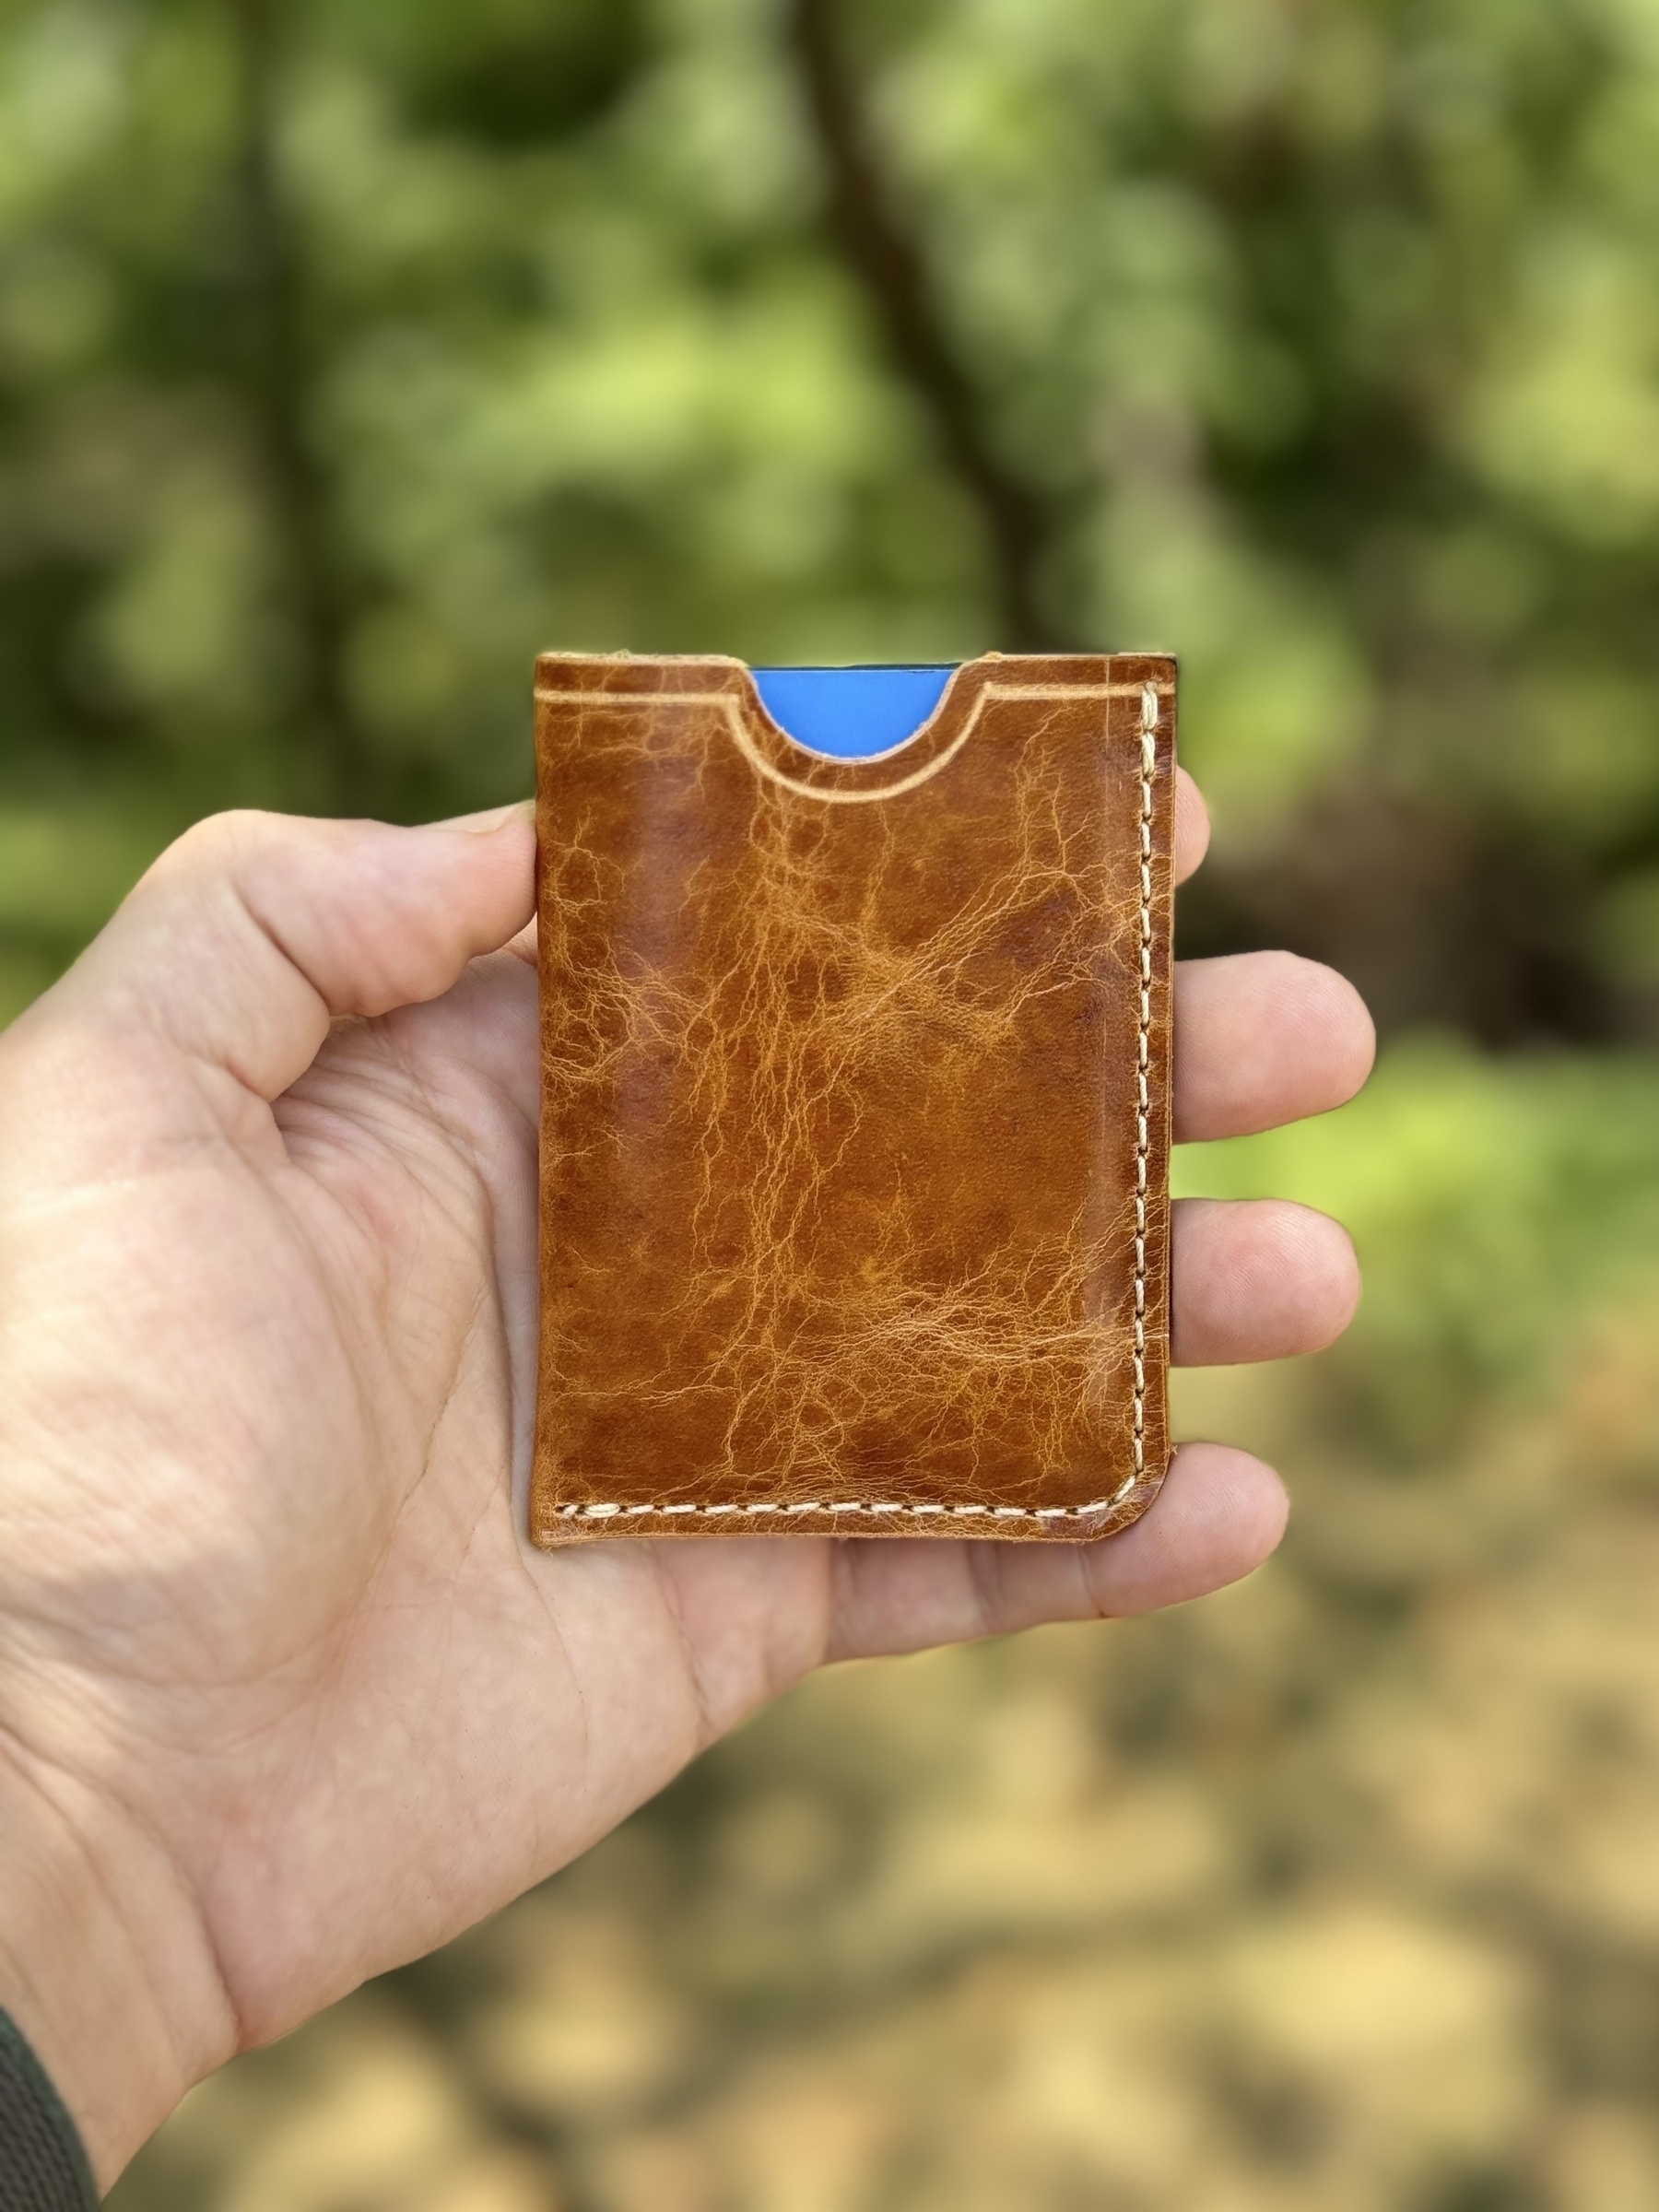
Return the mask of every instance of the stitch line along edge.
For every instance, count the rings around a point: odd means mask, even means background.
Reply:
[[[1134,1300],[1133,1472],[1108,1497],[1078,1506],[1044,1508],[851,1500],[842,1501],[672,1503],[572,1502],[556,1508],[555,1519],[562,1523],[649,1518],[741,1518],[823,1515],[1052,1522],[1090,1520],[1124,1506],[1145,1479],[1147,1211],[1150,1106],[1149,1077],[1153,944],[1152,833],[1160,690],[1168,688],[1147,681],[1133,688],[1140,696],[1140,780],[1138,825],[1139,928]],[[1109,700],[1130,687],[1112,685],[1088,688]]]

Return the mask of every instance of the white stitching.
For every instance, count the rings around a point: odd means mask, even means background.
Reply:
[[[1148,1153],[1150,991],[1152,977],[1152,818],[1159,700],[1156,688],[1147,682],[1141,693],[1140,889],[1140,980],[1136,1079],[1137,1096],[1136,1128],[1134,1338],[1133,1481],[1139,1481],[1145,1471],[1147,1210]]]
[[[1115,1509],[1136,1488],[1145,1473],[1147,1208],[1149,1137],[1149,1046],[1152,971],[1152,833],[1159,688],[1147,681],[1139,687],[1141,760],[1139,827],[1140,980],[1136,1058],[1135,1237],[1135,1241],[1133,1473],[1107,1498],[1076,1507],[1034,1508],[882,1501],[629,1504],[613,1502],[561,1505],[557,1517],[562,1521],[664,1516],[849,1515],[1012,1519],[1081,1521]],[[1107,696],[1118,696],[1119,687],[1100,687]]]
[[[1028,1508],[1016,1506],[913,1504],[892,1501],[779,1502],[698,1504],[568,1504],[558,1508],[557,1518],[562,1521],[615,1519],[683,1515],[846,1515],[933,1517],[947,1514],[954,1517],[1049,1521],[1087,1519],[1118,1508],[1135,1487],[1140,1476],[1132,1474],[1109,1497],[1077,1507]]]

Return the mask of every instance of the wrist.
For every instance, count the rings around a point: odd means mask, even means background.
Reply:
[[[62,1767],[47,1767],[0,1735],[0,1830],[6,1841],[0,1865],[0,2001],[29,2044],[76,2127],[100,2192],[109,2188],[130,2158],[192,2086],[235,2048],[230,2015],[202,1922],[159,1847]]]

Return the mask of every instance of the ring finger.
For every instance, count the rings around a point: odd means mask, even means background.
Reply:
[[[1284,1200],[1222,1201],[1195,1198],[1177,1201],[1173,1208],[1171,1278],[1171,1357],[1178,1365],[1227,1364],[1282,1358],[1320,1349],[1340,1335],[1351,1319],[1359,1297],[1359,1275],[1351,1242],[1339,1224],[1313,1209]]]

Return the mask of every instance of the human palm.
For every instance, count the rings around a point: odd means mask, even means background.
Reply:
[[[243,817],[205,825],[165,857],[71,974],[0,1040],[0,1805],[38,1844],[0,1893],[0,1988],[65,2087],[106,2179],[192,2079],[385,1968],[436,1945],[586,1847],[743,1713],[822,1661],[1189,1597],[1249,1570],[1277,1540],[1283,1500],[1270,1470],[1226,1446],[1185,1446],[1154,1509],[1124,1535],[1081,1547],[799,1537],[618,1543],[541,1556],[523,1536],[535,1380],[536,981],[521,937],[530,908],[534,834],[522,809],[421,831]],[[1370,1064],[1370,1025],[1346,984],[1309,964],[1266,956],[1188,967],[1177,984],[1177,1135],[1218,1135],[1336,1103]],[[1335,1227],[1297,1207],[1189,1206],[1177,1210],[1174,1349],[1187,1360],[1272,1357],[1327,1340],[1352,1310],[1352,1256]],[[100,1969],[86,1992],[40,1968],[27,1934],[44,1921],[76,1930]],[[1185,794],[1177,872],[1202,856],[1203,812]]]

